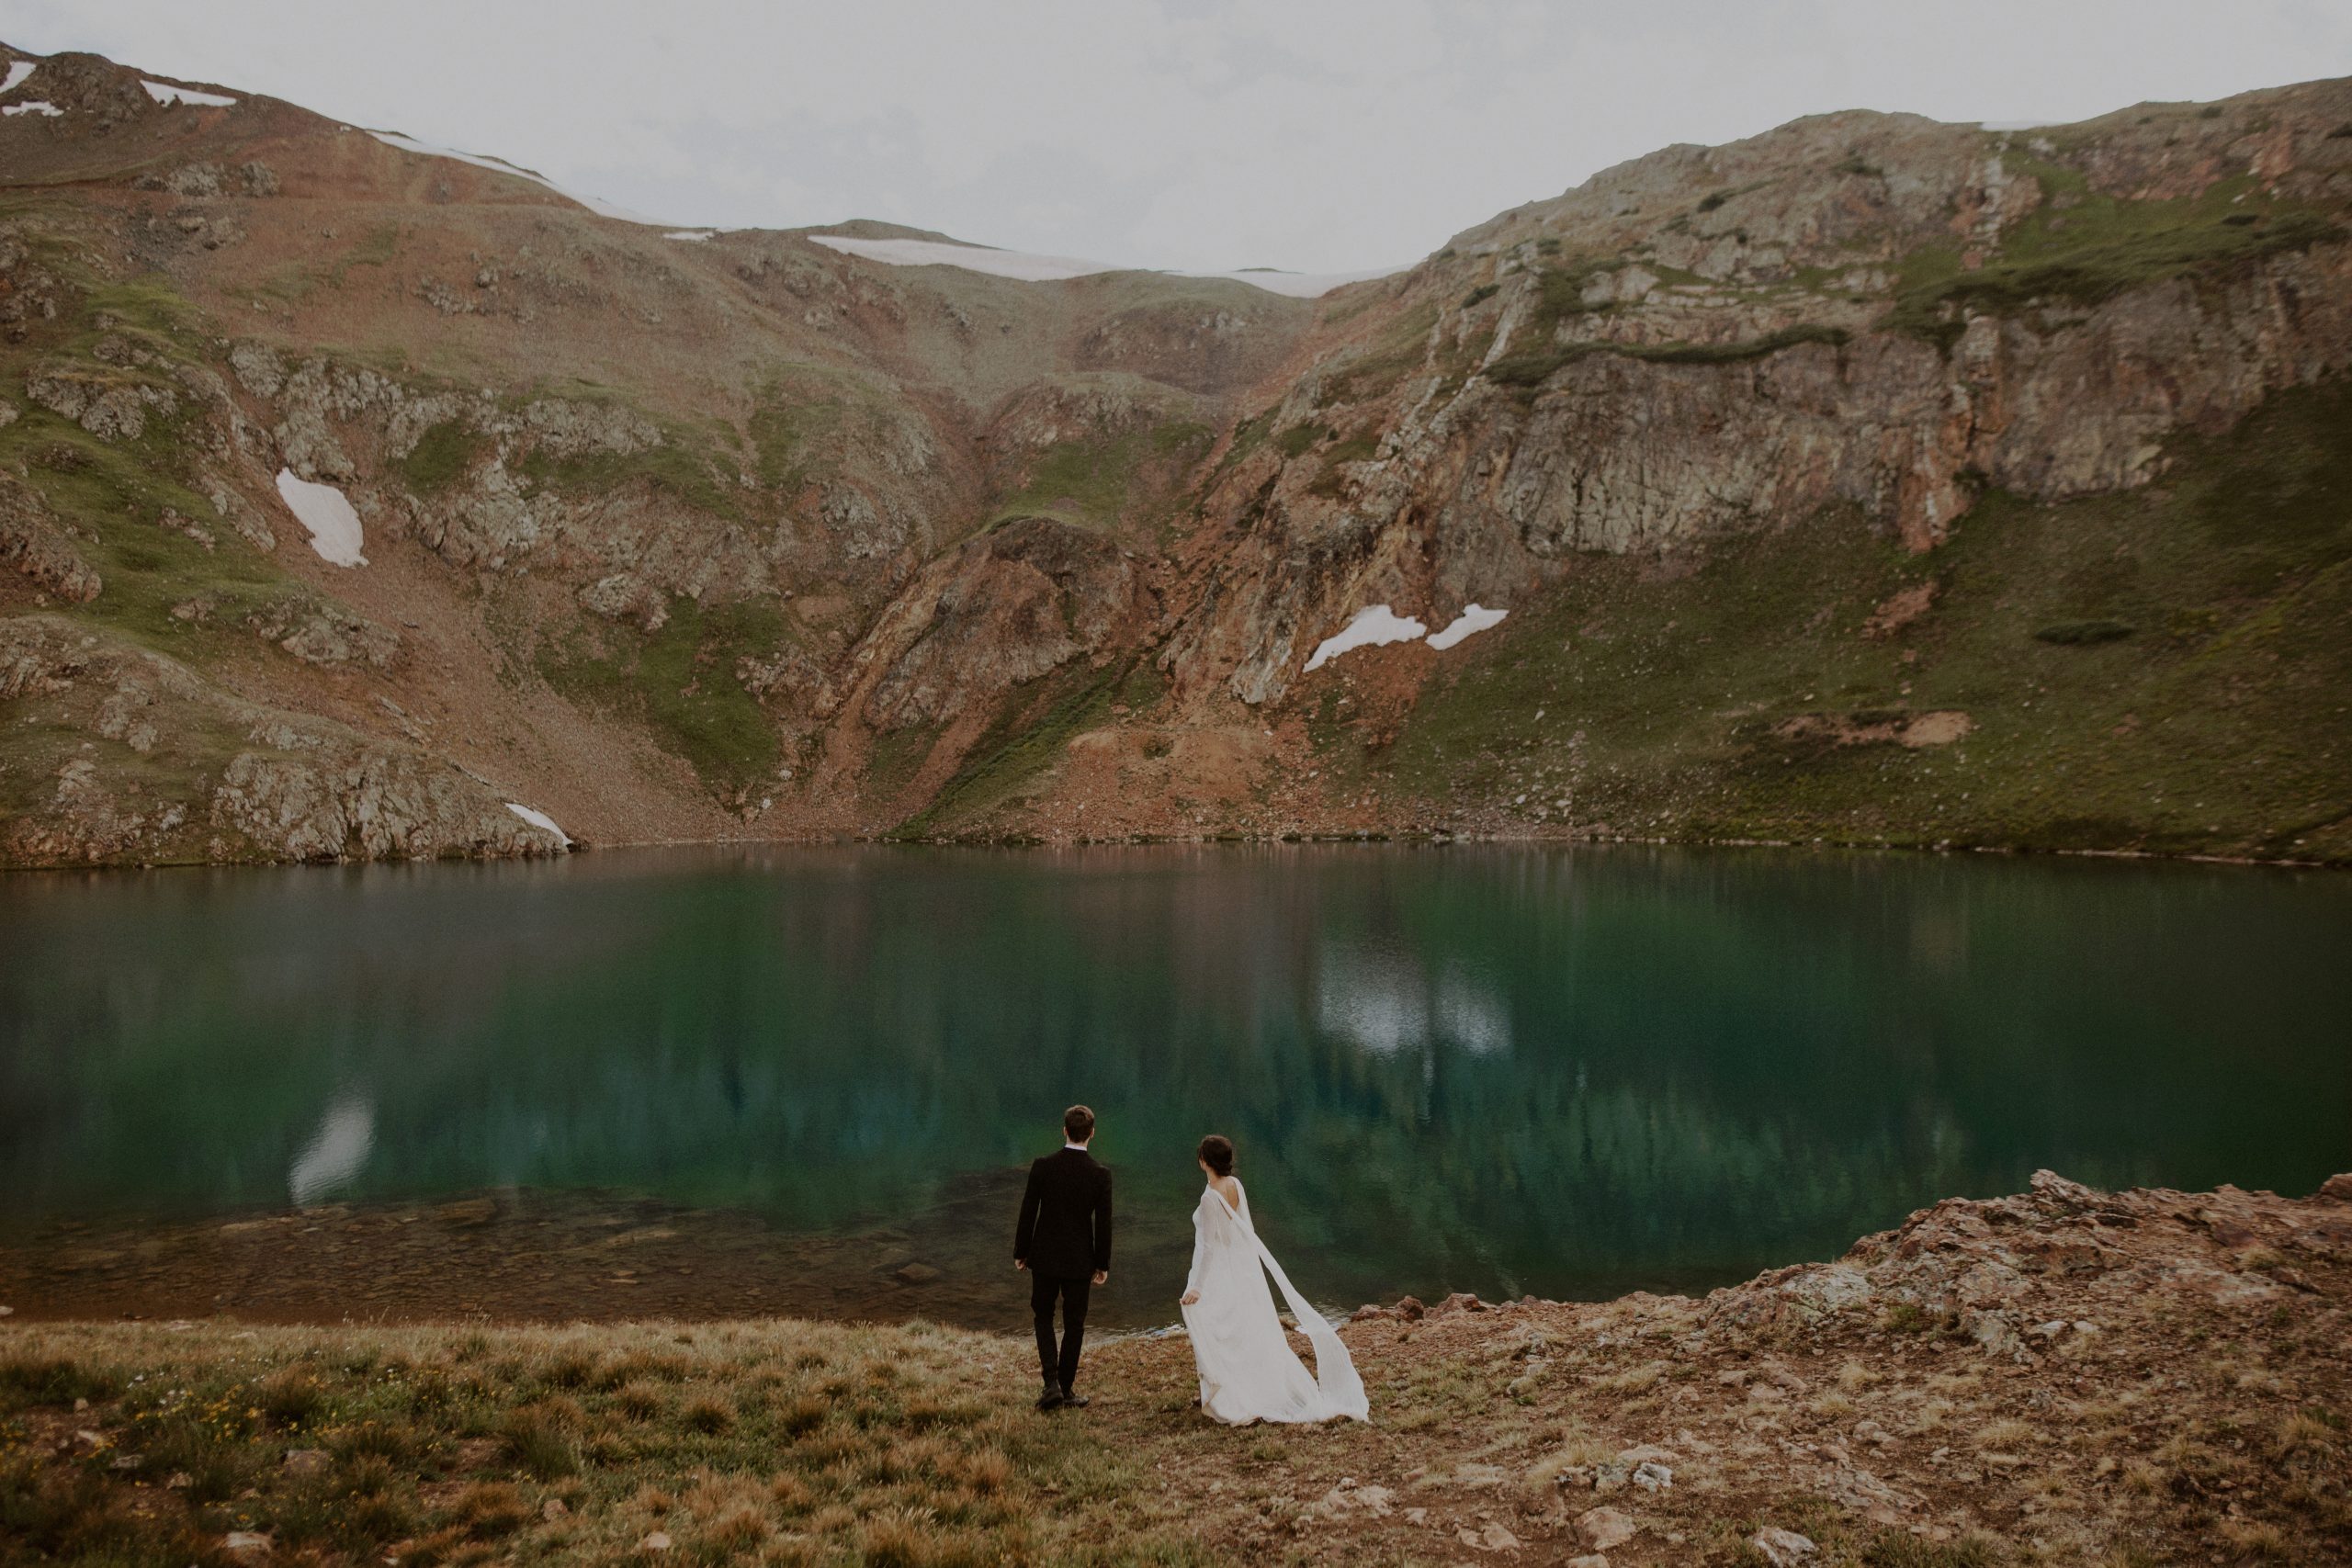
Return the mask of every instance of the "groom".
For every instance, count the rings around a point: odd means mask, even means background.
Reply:
[[[1064,1112],[1065,1147],[1033,1163],[1019,1215],[1014,1249],[1014,1266],[1032,1274],[1032,1303],[1044,1387],[1036,1406],[1043,1412],[1061,1406],[1084,1407],[1091,1401],[1073,1392],[1091,1287],[1106,1283],[1111,1253],[1112,1224],[1111,1174],[1087,1152],[1096,1123],[1090,1108],[1075,1104]],[[1062,1307],[1064,1334],[1057,1356],[1053,1314],[1057,1298]]]

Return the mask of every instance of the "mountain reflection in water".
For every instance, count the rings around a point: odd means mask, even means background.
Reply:
[[[551,864],[20,876],[0,883],[0,1176],[17,1232],[80,1215],[188,1220],[323,1200],[393,1203],[493,1188],[616,1190],[752,1216],[787,1233],[908,1227],[1053,1145],[1063,1104],[1091,1101],[1139,1246],[1182,1251],[1201,1133],[1233,1134],[1266,1235],[1310,1293],[1336,1302],[1448,1291],[1565,1295],[1709,1285],[1842,1247],[1942,1195],[2011,1190],[2042,1165],[2091,1182],[2309,1188],[2352,1161],[2352,879],[2219,868],[1905,856],[1461,847],[607,852]],[[1011,1213],[972,1253],[1009,1250]]]

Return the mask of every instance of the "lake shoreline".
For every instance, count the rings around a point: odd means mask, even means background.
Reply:
[[[0,1324],[0,1483],[61,1546],[106,1529],[218,1562],[303,1548],[332,1561],[463,1562],[520,1549],[556,1562],[751,1555],[773,1562],[1035,1560],[1352,1562],[1409,1555],[1637,1562],[1984,1563],[2161,1560],[2184,1551],[2244,1560],[2326,1561],[2352,1548],[2345,1455],[2352,1447],[2352,1174],[2301,1200],[2235,1190],[2097,1191],[2042,1171],[2022,1195],[1939,1202],[1826,1263],[1781,1268],[1699,1299],[1634,1293],[1605,1303],[1407,1302],[1360,1310],[1341,1328],[1373,1395],[1373,1424],[1234,1433],[1200,1418],[1181,1337],[1121,1337],[1087,1359],[1091,1411],[1042,1417],[1027,1408],[1027,1346],[1015,1335],[775,1319],[533,1327],[244,1327],[236,1323]]]
[[[1973,855],[2028,859],[2081,859],[2294,870],[2352,871],[2352,858],[2268,856],[2209,852],[2021,844],[1999,841],[1911,840],[1883,839],[1654,836],[1555,831],[1454,831],[1385,829],[1257,832],[1141,833],[1106,836],[991,834],[911,836],[829,833],[601,840],[575,837],[564,848],[514,854],[460,853],[426,858],[230,859],[0,862],[0,874],[273,868],[271,867],[507,863],[635,851],[882,849],[894,848],[1030,850],[1384,845],[1400,847],[1485,846],[1516,848],[1611,847],[1702,850],[1767,850],[1944,856]]]

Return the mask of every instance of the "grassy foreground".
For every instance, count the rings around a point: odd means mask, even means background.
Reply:
[[[9,1333],[0,1370],[0,1558],[200,1564],[252,1559],[245,1535],[269,1537],[269,1555],[305,1561],[458,1564],[502,1560],[598,1562],[667,1555],[680,1562],[944,1563],[1018,1559],[1186,1561],[1183,1548],[1156,1543],[1148,1516],[1127,1521],[1107,1557],[1078,1540],[1091,1512],[1136,1485],[1139,1472],[1080,1424],[1042,1420],[1012,1395],[1029,1381],[1022,1346],[951,1329],[773,1322],[485,1330],[242,1328],[232,1325],[27,1327]]]
[[[1365,1309],[1343,1330],[1373,1397],[1372,1425],[1228,1430],[1202,1418],[1184,1341],[1130,1337],[1089,1354],[1090,1411],[1040,1416],[1028,1407],[1031,1348],[1019,1340],[920,1325],[888,1328],[775,1321],[560,1328],[261,1328],[208,1324],[0,1325],[0,1562],[187,1564],[566,1562],[846,1564],[1307,1562],[1812,1563],[1896,1568],[2351,1561],[2352,1175],[2300,1201],[2263,1193],[2094,1192],[2042,1172],[2030,1195],[1938,1204],[1830,1263],[1781,1269],[1708,1297]]]

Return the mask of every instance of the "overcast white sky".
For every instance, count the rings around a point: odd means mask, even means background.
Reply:
[[[346,120],[514,160],[562,184],[677,223],[785,227],[872,216],[986,243],[1160,267],[1342,270],[1417,259],[1461,229],[1662,144],[1734,140],[1804,114],[1862,106],[1962,120],[2073,119],[2145,99],[2200,98],[2352,72],[2352,2],[2318,0],[1660,0],[1537,4],[1494,0],[1000,0],[630,4],[305,0],[0,0],[0,40],[38,52],[83,48],[161,73],[272,94]]]

